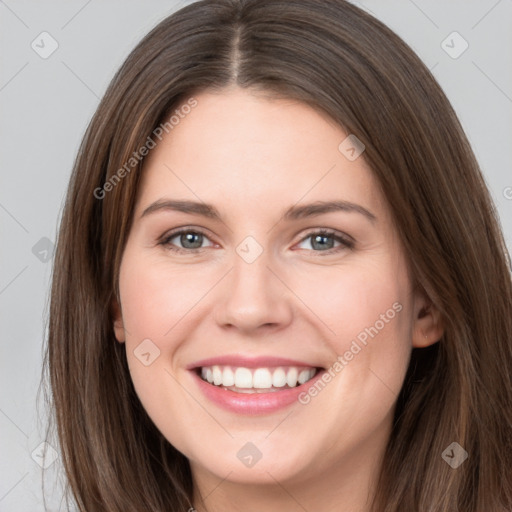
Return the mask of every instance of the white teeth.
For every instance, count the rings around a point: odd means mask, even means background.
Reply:
[[[235,384],[235,380],[233,370],[229,367],[225,367],[223,371],[222,380],[222,384],[227,387],[232,386]]]
[[[292,388],[305,383],[314,377],[317,371],[315,368],[290,367],[264,368],[250,369],[242,367],[237,367],[214,365],[213,367],[201,367],[201,375],[202,379],[214,385],[226,388],[235,388],[239,390],[248,390],[244,392],[253,392],[250,390],[268,390],[277,391],[277,388]]]
[[[286,374],[282,368],[277,368],[274,372],[272,378],[272,383],[274,387],[282,387],[286,385]]]
[[[235,377],[234,375],[235,384],[234,382],[235,387],[240,388],[253,388],[253,381],[252,374],[250,370],[246,368],[237,368],[235,372]]]
[[[298,372],[297,368],[291,367],[288,371],[286,375],[286,382],[289,387],[294,387],[297,385],[298,377]]]
[[[299,373],[298,378],[298,383],[301,385],[310,380],[311,376],[310,370],[303,370]]]
[[[219,366],[213,366],[212,370],[213,376],[213,381],[214,385],[219,385],[222,383],[223,379],[223,373]]]
[[[253,377],[253,388],[259,388],[263,389],[272,387],[272,381],[273,383],[272,375],[269,369],[264,368],[260,368],[255,371]]]

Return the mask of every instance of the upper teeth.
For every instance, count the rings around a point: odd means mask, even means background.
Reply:
[[[215,385],[227,387],[264,389],[275,387],[279,388],[285,386],[294,387],[310,380],[316,373],[316,368],[279,367],[275,368],[261,368],[251,369],[242,367],[220,366],[216,365],[211,367],[201,367],[201,375],[204,380]]]

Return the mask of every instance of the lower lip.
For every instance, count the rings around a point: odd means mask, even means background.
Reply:
[[[239,414],[254,415],[271,413],[284,408],[294,403],[298,403],[298,398],[300,394],[307,391],[323,374],[325,370],[319,370],[313,378],[304,384],[294,388],[266,393],[238,393],[209,383],[205,381],[193,370],[192,373],[200,390],[208,399],[224,409]]]

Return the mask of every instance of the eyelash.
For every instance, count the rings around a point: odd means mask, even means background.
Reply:
[[[299,243],[303,242],[314,235],[318,236],[331,237],[342,245],[323,251],[316,251],[311,249],[309,250],[316,253],[320,256],[333,254],[345,249],[353,249],[355,244],[353,239],[347,236],[343,236],[332,230],[324,229],[318,229],[318,230],[310,232],[299,241]],[[169,250],[176,253],[197,253],[201,252],[206,248],[201,248],[189,249],[177,247],[170,243],[171,240],[182,234],[191,233],[201,235],[206,238],[208,238],[207,234],[199,229],[183,228],[172,232],[164,236],[158,244],[165,247]]]

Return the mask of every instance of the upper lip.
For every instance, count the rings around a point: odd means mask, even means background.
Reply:
[[[191,370],[203,367],[220,366],[228,366],[250,368],[276,367],[283,366],[290,366],[310,368],[316,368],[321,367],[318,365],[304,362],[292,359],[270,356],[260,356],[256,357],[237,354],[229,354],[226,355],[208,358],[192,363],[186,367],[188,371]]]

